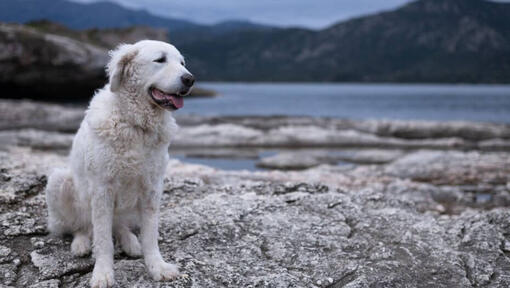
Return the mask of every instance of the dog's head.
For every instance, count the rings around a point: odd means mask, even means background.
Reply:
[[[195,81],[194,77],[185,67],[184,58],[174,46],[160,41],[144,40],[133,44],[123,44],[119,46],[114,50],[110,52],[111,59],[107,67],[107,72],[109,76],[111,91],[130,97],[143,97],[142,102],[144,100],[149,101],[164,109],[171,110],[176,110],[183,107],[183,97],[190,93]]]

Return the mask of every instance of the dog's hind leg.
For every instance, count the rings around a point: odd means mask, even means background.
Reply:
[[[48,179],[48,182],[45,190],[46,200],[48,208],[48,230],[55,234],[61,235],[66,233],[70,233],[76,230],[74,223],[77,213],[74,208],[75,194],[73,180],[70,171],[66,169],[55,169]]]
[[[140,257],[142,254],[142,250],[141,246],[137,237],[131,230],[128,224],[121,222],[117,222],[114,226],[114,233],[115,237],[120,244],[123,251],[128,255],[132,257]]]
[[[78,257],[82,257],[88,255],[91,251],[91,233],[88,231],[81,230],[76,232],[72,235],[74,236],[71,246],[71,250],[72,254]]]

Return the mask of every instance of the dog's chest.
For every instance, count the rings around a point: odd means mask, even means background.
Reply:
[[[143,175],[158,174],[156,172],[164,168],[168,160],[168,150],[169,142],[163,141],[156,133],[134,133],[128,138],[124,139],[124,141],[116,141],[112,148],[114,156],[114,167],[117,167],[116,174],[130,178],[136,175]]]
[[[151,139],[138,139],[138,141],[132,141],[128,144],[121,147],[117,147],[115,152],[117,155],[116,159],[112,163],[117,171],[114,173],[117,186],[115,198],[115,205],[117,210],[124,210],[134,207],[142,195],[149,193],[153,193],[160,188],[164,175],[168,161],[168,144]]]

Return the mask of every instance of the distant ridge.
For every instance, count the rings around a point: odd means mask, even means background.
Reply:
[[[199,71],[200,79],[238,81],[320,81],[343,82],[433,82],[510,83],[510,4],[475,0],[422,0],[413,2],[393,11],[362,17],[339,23],[320,31],[301,29],[273,29],[235,33],[188,43],[179,43],[179,36],[175,40],[190,59],[191,70]]]
[[[97,2],[86,4],[61,0],[0,0],[0,21],[7,22],[24,23],[36,20],[48,20],[62,24],[70,28],[77,29],[104,28],[120,28],[139,25],[175,30],[195,27],[199,26],[189,21],[167,18],[156,16],[144,10],[132,10],[111,2]]]

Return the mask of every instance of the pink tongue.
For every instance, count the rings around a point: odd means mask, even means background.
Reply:
[[[176,108],[182,108],[183,106],[183,97],[177,97],[172,95],[171,97],[170,97],[173,104]]]
[[[160,100],[165,98],[165,94],[161,91],[157,89],[154,89],[153,92],[153,96],[155,96],[155,98],[160,99]]]

